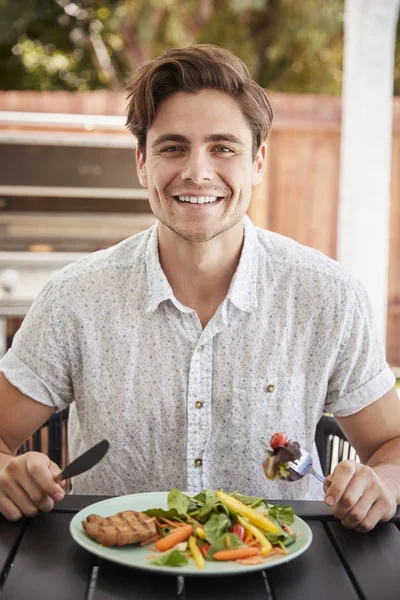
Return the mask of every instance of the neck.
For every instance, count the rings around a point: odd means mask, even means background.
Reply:
[[[175,296],[182,304],[196,310],[203,327],[213,315],[226,296],[234,273],[239,261],[244,239],[243,224],[241,220],[237,225],[208,241],[203,243],[194,243],[186,241],[164,225],[159,224],[158,235],[160,262],[163,270],[171,286]]]

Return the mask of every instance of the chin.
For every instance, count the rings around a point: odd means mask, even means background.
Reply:
[[[208,241],[212,239],[218,235],[221,231],[212,231],[214,232],[206,231],[195,231],[188,229],[180,229],[173,226],[167,225],[171,230],[175,232],[178,236],[188,242],[193,243],[203,243]]]

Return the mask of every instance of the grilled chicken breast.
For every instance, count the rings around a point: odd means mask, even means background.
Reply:
[[[144,513],[127,510],[108,517],[104,517],[94,514],[89,515],[82,525],[87,535],[92,539],[105,546],[121,546],[149,541],[156,536],[157,532],[154,518],[151,518]]]

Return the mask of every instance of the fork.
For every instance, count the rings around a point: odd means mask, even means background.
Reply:
[[[288,464],[290,475],[288,479],[290,481],[296,481],[311,473],[315,477],[322,483],[325,484],[325,478],[320,474],[314,470],[313,465],[312,456],[308,452],[301,448],[300,449],[301,454],[300,458],[293,461],[289,461]]]

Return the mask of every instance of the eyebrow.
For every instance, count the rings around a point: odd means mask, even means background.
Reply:
[[[182,143],[190,145],[190,141],[185,135],[171,133],[167,133],[159,136],[152,144],[151,148],[154,148],[165,142],[173,142]],[[228,142],[237,144],[244,147],[244,143],[236,136],[232,134],[224,133],[219,133],[217,134],[212,134],[205,136],[204,140],[206,143],[215,142]]]

